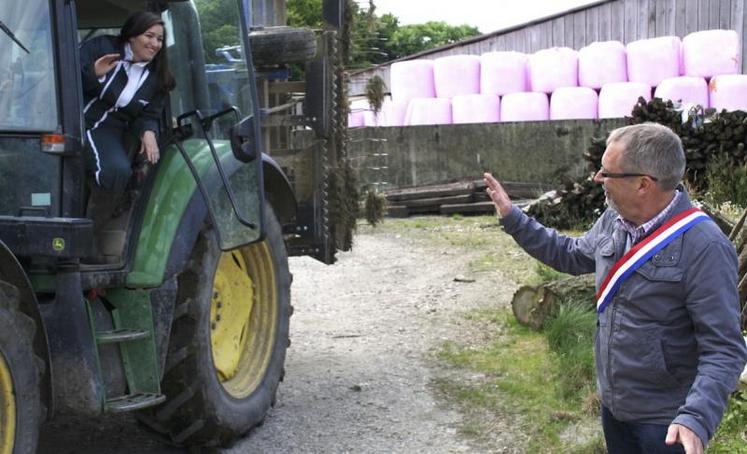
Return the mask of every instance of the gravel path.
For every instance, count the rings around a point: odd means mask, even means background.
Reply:
[[[340,253],[337,264],[328,267],[307,257],[291,258],[291,270],[294,275],[292,300],[296,311],[291,321],[291,344],[286,361],[286,378],[279,388],[278,400],[264,424],[224,453],[406,453],[517,452],[509,443],[510,425],[503,421],[491,421],[494,428],[490,443],[477,444],[459,433],[462,414],[436,398],[432,385],[436,378],[456,372],[438,368],[431,354],[443,341],[481,335],[466,327],[467,321],[459,314],[469,309],[507,304],[515,287],[496,272],[469,275],[467,268],[468,257],[450,250],[436,250],[413,239],[362,227],[352,252]],[[40,452],[71,453],[177,453],[185,450],[166,447],[153,442],[127,419],[107,419],[93,428],[59,422],[45,430]],[[66,450],[67,440],[77,440]]]

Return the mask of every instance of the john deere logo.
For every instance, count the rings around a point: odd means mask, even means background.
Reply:
[[[59,252],[65,249],[65,242],[63,238],[54,238],[52,241],[52,246],[55,251]]]

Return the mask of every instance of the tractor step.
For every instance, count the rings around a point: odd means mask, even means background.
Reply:
[[[125,329],[115,329],[113,330],[97,332],[96,336],[97,342],[99,345],[123,342],[134,341],[147,338],[151,335],[147,330]]]
[[[106,409],[112,413],[126,412],[158,405],[166,400],[166,396],[161,394],[140,393],[136,394],[130,395],[125,395],[106,400]]]

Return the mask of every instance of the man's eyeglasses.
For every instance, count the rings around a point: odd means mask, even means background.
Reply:
[[[638,173],[620,173],[608,172],[602,169],[599,172],[600,175],[605,178],[618,178],[635,177],[639,177],[644,176],[649,178],[654,181],[658,181],[658,178],[648,174]]]

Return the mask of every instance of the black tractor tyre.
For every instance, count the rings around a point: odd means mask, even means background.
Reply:
[[[228,252],[221,252],[214,229],[207,225],[200,234],[185,270],[179,275],[177,299],[162,387],[167,399],[162,405],[139,413],[137,418],[150,429],[166,437],[168,441],[176,445],[210,447],[229,446],[263,421],[270,407],[274,404],[277,388],[283,377],[286,350],[289,344],[290,292],[290,278],[287,255],[279,222],[268,203],[265,210],[266,237],[263,241]],[[225,324],[230,326],[232,320],[245,320],[241,329],[228,329],[229,337],[220,337]],[[240,313],[250,297],[253,307],[246,317]]]
[[[317,50],[315,33],[310,29],[281,26],[274,26],[254,29],[249,32],[250,43],[254,65],[258,67],[292,63],[304,63],[314,58]]]
[[[36,452],[40,424],[43,418],[44,408],[41,401],[40,388],[40,379],[44,366],[43,360],[34,355],[33,343],[36,327],[32,318],[22,313],[19,308],[19,293],[17,288],[0,280],[0,454],[32,454]]]

